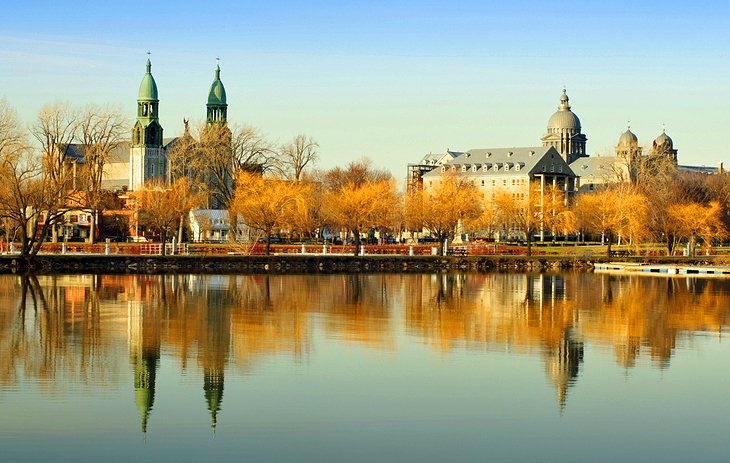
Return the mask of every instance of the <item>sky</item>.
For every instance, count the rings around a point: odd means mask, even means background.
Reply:
[[[183,132],[182,118],[202,122],[217,57],[228,98],[230,122],[255,127],[274,142],[283,144],[301,132],[314,138],[320,145],[319,167],[328,168],[366,157],[402,178],[409,162],[417,162],[428,152],[538,145],[564,86],[588,138],[587,149],[590,155],[609,155],[628,123],[646,148],[665,126],[679,152],[679,164],[703,165],[730,164],[726,135],[730,122],[730,3],[718,1],[606,2],[582,1],[443,2],[431,1],[219,1],[215,2],[161,1],[90,2],[69,0],[62,2],[11,2],[2,8],[7,20],[0,31],[0,96],[16,109],[24,122],[31,123],[42,106],[60,100],[80,104],[116,105],[132,122],[148,50],[160,96],[160,118],[167,137]]]

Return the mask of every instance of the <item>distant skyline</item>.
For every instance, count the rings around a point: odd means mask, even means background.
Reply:
[[[148,49],[160,94],[160,118],[167,137],[182,133],[184,118],[202,122],[217,56],[228,97],[230,122],[253,125],[275,142],[282,143],[303,132],[319,141],[322,169],[367,157],[402,179],[408,162],[416,162],[426,153],[489,147],[538,146],[565,84],[574,112],[580,117],[590,155],[609,154],[629,122],[641,145],[649,147],[664,125],[679,151],[679,164],[710,165],[730,161],[725,134],[730,123],[730,6],[724,2],[615,2],[608,4],[525,1],[509,3],[471,2],[215,2],[125,2],[114,6],[77,1],[27,2],[4,5],[6,20],[0,33],[0,96],[17,109],[23,121],[30,124],[43,104],[60,101],[117,105],[132,122]]]

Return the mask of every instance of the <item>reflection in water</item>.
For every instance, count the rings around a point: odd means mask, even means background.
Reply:
[[[729,318],[730,282],[717,280],[659,279],[573,273],[568,274],[450,274],[428,275],[227,276],[171,275],[0,277],[0,387],[8,391],[28,377],[54,392],[71,383],[99,387],[113,384],[129,368],[122,352],[127,349],[133,372],[134,399],[139,413],[142,433],[146,433],[155,401],[156,385],[162,354],[176,360],[182,372],[192,368],[202,377],[202,397],[214,432],[223,406],[226,368],[252,373],[259,361],[287,354],[300,363],[310,360],[317,335],[369,349],[396,351],[396,338],[403,332],[441,354],[457,350],[483,350],[541,357],[547,379],[553,384],[560,412],[565,408],[569,389],[574,386],[583,367],[585,342],[613,350],[617,364],[629,370],[645,354],[657,368],[668,368],[677,345],[699,332],[721,333]]]

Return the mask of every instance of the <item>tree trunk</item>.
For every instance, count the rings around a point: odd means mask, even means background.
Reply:
[[[271,235],[272,228],[269,228],[265,231],[266,233],[265,251],[264,253],[266,256],[270,255]]]
[[[606,234],[607,240],[607,254],[605,254],[609,257],[611,256],[611,252],[612,236],[612,232],[611,234],[610,232]]]
[[[527,256],[532,256],[532,234],[528,229],[527,237],[526,242],[527,240]]]
[[[355,249],[354,250],[354,256],[358,257],[359,253],[360,241],[360,237],[359,228],[353,228],[354,238]]]
[[[160,253],[163,257],[166,253],[165,244],[166,237],[166,233],[163,229],[160,234],[161,240],[161,248]]]
[[[183,233],[183,226],[185,218],[185,217],[184,213],[180,218],[180,221],[178,229],[178,243],[182,243]]]
[[[95,233],[97,220],[96,219],[96,211],[92,211],[90,215],[90,219],[89,236],[86,241],[90,244],[94,244],[95,242]]]

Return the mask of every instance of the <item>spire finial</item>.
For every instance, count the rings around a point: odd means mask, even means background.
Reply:
[[[630,124],[630,120],[628,120],[627,123],[627,130],[630,130],[631,125]]]
[[[220,80],[220,65],[219,67],[220,58],[218,57],[216,57],[216,61],[215,76],[216,80]]]
[[[146,54],[148,56],[146,64],[146,69],[147,73],[151,73],[151,62],[150,58],[151,52],[148,50]]]

